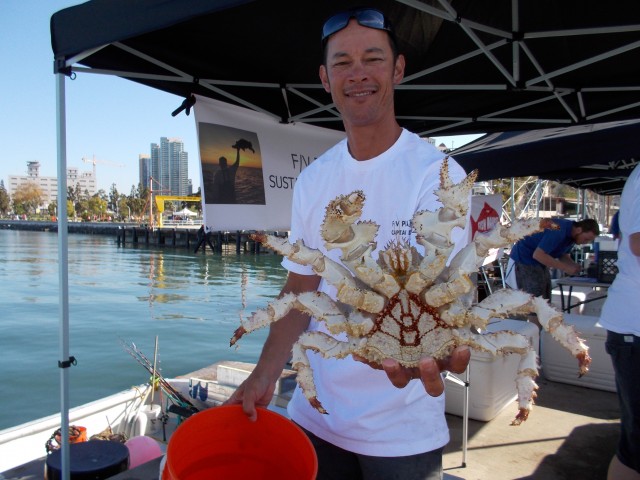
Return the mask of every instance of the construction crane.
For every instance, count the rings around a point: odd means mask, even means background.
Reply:
[[[102,164],[109,165],[117,167],[123,167],[126,165],[106,160],[96,159],[95,155],[94,154],[92,158],[82,157],[82,161],[85,163],[91,163],[93,166],[93,175],[94,179],[97,179],[96,174],[96,164]]]
[[[154,218],[153,209],[153,198],[154,194],[170,192],[170,190],[162,188],[162,184],[151,175],[149,178],[149,185],[148,198],[143,211],[145,211],[148,205],[149,209],[149,226],[152,231],[156,229]],[[160,190],[154,190],[153,187],[154,182],[160,186]]]

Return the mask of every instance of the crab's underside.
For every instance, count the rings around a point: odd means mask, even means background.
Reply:
[[[490,232],[480,233],[446,265],[454,246],[451,236],[453,227],[465,228],[470,192],[478,172],[473,172],[457,185],[450,180],[446,158],[440,171],[440,187],[435,193],[443,206],[435,211],[418,211],[413,218],[413,228],[416,234],[416,243],[424,248],[423,255],[405,239],[396,239],[381,250],[377,261],[372,258],[378,225],[370,221],[358,221],[366,197],[359,191],[337,197],[327,207],[321,233],[327,251],[336,248],[341,250],[341,264],[329,259],[318,250],[306,247],[302,240],[292,245],[285,239],[269,235],[254,235],[255,239],[297,263],[312,266],[313,271],[337,288],[337,302],[324,293],[316,292],[284,295],[243,321],[231,340],[232,345],[245,333],[268,325],[282,318],[292,309],[300,310],[325,323],[332,334],[345,333],[347,340],[341,341],[322,332],[310,331],[303,333],[294,345],[292,363],[297,372],[297,381],[308,400],[320,413],[326,413],[317,396],[307,350],[316,351],[328,359],[356,355],[375,364],[392,357],[405,366],[414,367],[422,357],[444,358],[457,346],[467,345],[472,349],[501,355],[515,353],[521,356],[516,381],[519,409],[513,424],[519,424],[527,418],[535,396],[537,371],[537,357],[527,338],[517,333],[506,331],[481,334],[490,319],[514,314],[535,313],[540,324],[579,360],[579,375],[586,373],[590,363],[588,348],[573,327],[564,323],[562,315],[545,300],[518,290],[504,289],[495,292],[474,306],[470,275],[478,271],[490,249],[505,247],[544,228],[554,228],[552,222],[535,219],[517,220],[507,227],[498,223]]]

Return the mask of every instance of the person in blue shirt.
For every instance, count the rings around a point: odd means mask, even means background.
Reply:
[[[618,210],[613,216],[611,222],[609,230],[615,240],[618,240],[620,237],[619,215],[619,211]]]
[[[598,223],[592,219],[585,219],[579,222],[563,219],[553,219],[559,228],[555,230],[547,229],[518,241],[511,250],[510,257],[515,273],[516,285],[511,286],[536,296],[541,296],[547,299],[551,299],[551,285],[550,268],[555,268],[569,275],[577,275],[581,270],[581,266],[572,260],[569,254],[572,246],[592,243],[600,233]]]

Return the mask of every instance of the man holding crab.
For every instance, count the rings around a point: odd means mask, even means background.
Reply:
[[[410,221],[415,210],[435,210],[440,205],[433,192],[438,188],[442,154],[427,142],[400,127],[395,118],[394,88],[404,77],[405,58],[397,53],[395,37],[389,21],[379,10],[359,8],[333,15],[323,26],[324,63],[320,67],[320,79],[342,116],[347,138],[331,149],[305,169],[297,180],[294,195],[290,241],[302,238],[307,246],[320,249],[328,256],[339,262],[339,251],[326,252],[320,233],[325,206],[338,194],[361,189],[369,199],[362,215],[382,226],[376,238],[380,249],[393,237],[394,226]],[[322,415],[312,408],[298,387],[288,407],[291,418],[305,429],[316,449],[319,462],[318,479],[442,479],[442,451],[449,439],[444,410],[442,371],[464,372],[470,357],[469,348],[457,348],[447,359],[422,358],[417,368],[405,368],[390,358],[373,367],[352,358],[326,360],[317,355],[310,355],[318,389],[330,415]],[[273,395],[276,381],[291,354],[292,346],[304,331],[324,329],[322,324],[294,309],[272,326],[256,368],[227,403],[240,404],[253,421],[257,418],[256,406],[267,406]],[[283,264],[290,272],[281,294],[321,290],[335,298],[336,290],[307,268],[284,258]],[[450,159],[450,174],[455,182],[464,178],[464,171]],[[462,232],[456,232],[462,243]]]

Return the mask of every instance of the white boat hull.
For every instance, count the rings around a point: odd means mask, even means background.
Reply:
[[[166,394],[159,390],[154,392],[152,404],[151,388],[148,384],[136,386],[130,389],[72,409],[69,413],[69,425],[81,426],[86,428],[88,438],[102,432],[110,426],[113,432],[123,434],[128,438],[143,435],[150,436],[159,442],[163,452],[171,435],[181,420],[180,416],[167,410]],[[199,410],[210,408],[218,405],[225,401],[250,372],[255,365],[238,362],[220,362],[184,378],[166,379],[168,383]],[[45,457],[46,453],[45,445],[55,431],[60,428],[60,414],[56,414],[0,431],[0,473]],[[286,416],[286,404],[288,400],[283,383],[286,379],[287,388],[292,388],[293,372],[286,370],[278,384],[277,393],[271,408]],[[161,413],[166,414],[164,426],[158,417]],[[5,477],[0,474],[0,480]]]

